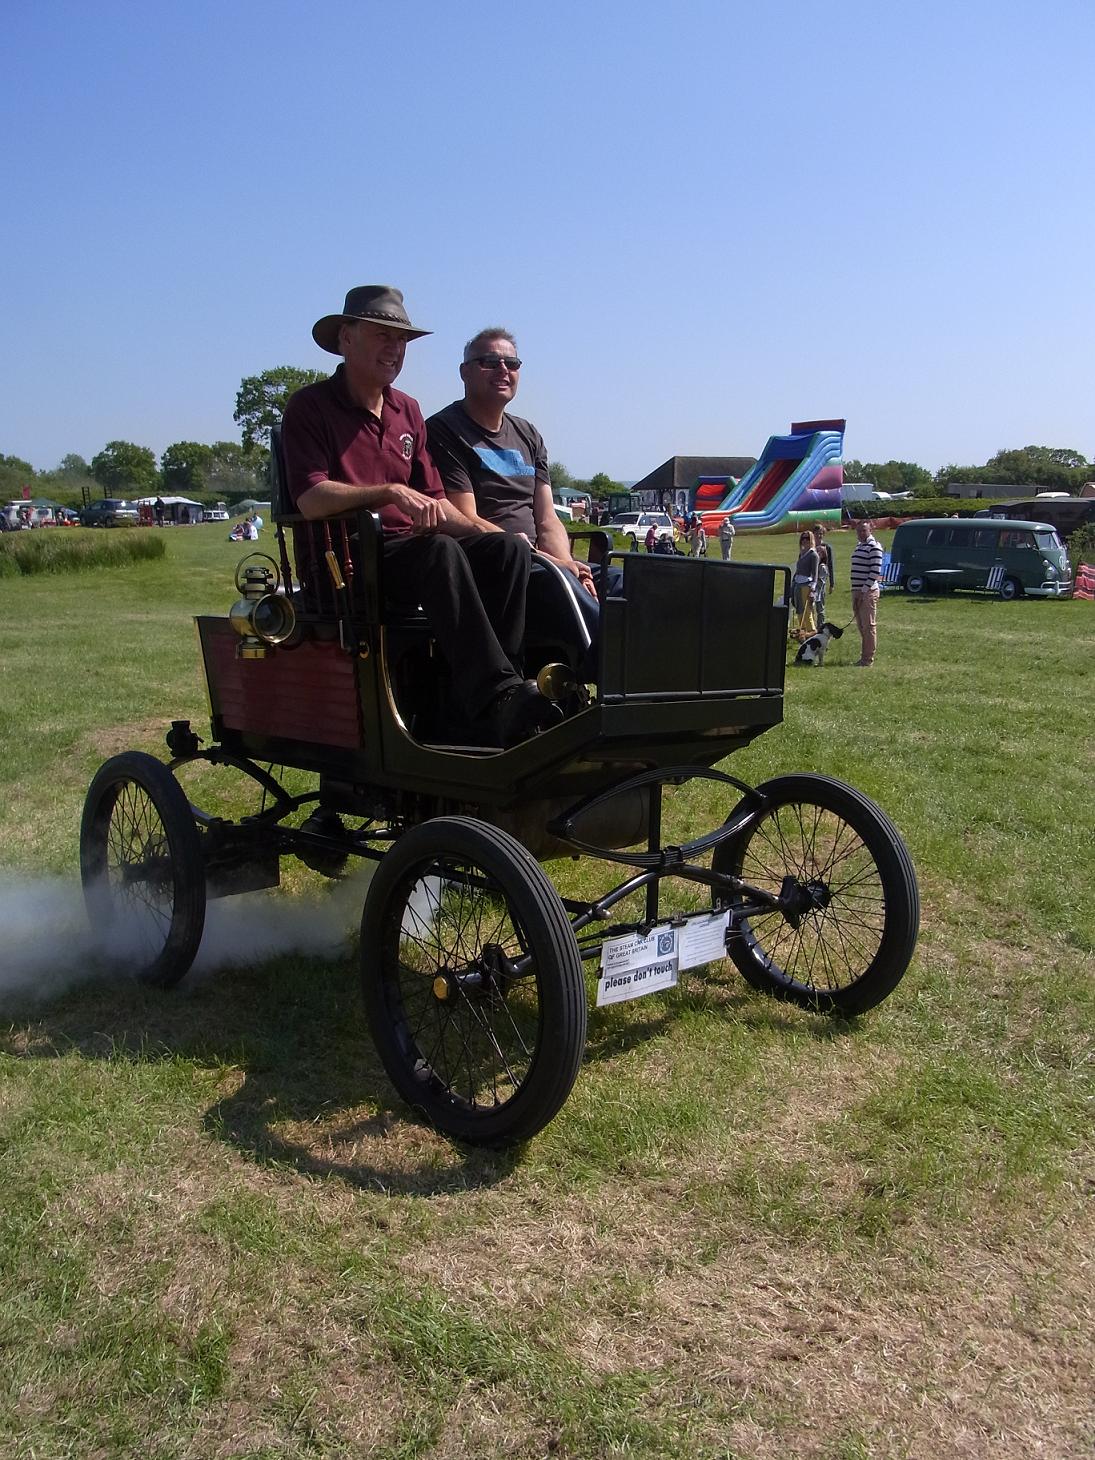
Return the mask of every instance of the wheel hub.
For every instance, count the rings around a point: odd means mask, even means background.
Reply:
[[[435,998],[441,1002],[449,1001],[459,993],[469,999],[487,999],[496,991],[505,992],[507,976],[512,976],[512,963],[501,946],[487,943],[483,948],[479,958],[476,962],[461,968],[444,968],[433,979],[432,990]]]
[[[791,876],[783,878],[778,904],[786,920],[797,929],[805,916],[828,907],[831,901],[831,892],[828,884],[819,879],[801,880]]]
[[[143,884],[162,888],[166,886],[170,880],[171,866],[170,860],[164,855],[164,849],[159,839],[146,843],[138,849],[136,859],[123,863],[119,869],[123,886],[128,887],[135,884]]]

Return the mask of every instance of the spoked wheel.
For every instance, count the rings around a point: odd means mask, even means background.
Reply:
[[[378,1052],[399,1094],[444,1132],[471,1143],[502,1146],[529,1139],[559,1112],[578,1074],[586,1037],[586,993],[576,940],[560,898],[539,864],[510,835],[477,820],[456,817],[432,819],[404,833],[381,861],[369,889],[362,921],[361,958],[366,1014]]]
[[[85,803],[80,833],[80,863],[85,902],[94,932],[112,957],[133,969],[141,980],[166,987],[176,984],[188,970],[199,948],[205,920],[206,886],[200,838],[186,796],[171,771],[155,757],[139,752],[126,752],[105,762],[92,780]]]
[[[912,957],[919,926],[919,899],[914,867],[895,826],[871,800],[836,779],[810,775],[791,775],[768,781],[756,789],[770,803],[762,815],[736,838],[716,848],[713,867],[779,899],[778,909],[747,912],[732,922],[727,951],[746,980],[760,991],[814,1010],[857,1014],[881,1002],[900,981]],[[732,909],[750,903],[746,891],[716,899]]]

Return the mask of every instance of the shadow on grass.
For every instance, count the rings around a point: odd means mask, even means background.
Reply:
[[[584,1064],[615,1059],[667,1033],[683,1016],[710,1016],[735,1025],[737,1029],[763,1040],[807,1034],[820,1044],[854,1036],[861,1027],[861,1019],[812,1012],[754,991],[740,979],[703,979],[691,977],[686,985],[678,988],[668,999],[646,1000],[591,1010]]]
[[[437,1135],[397,1098],[373,1049],[362,1012],[355,963],[297,958],[229,969],[164,992],[127,981],[83,986],[50,1004],[6,1004],[0,1051],[25,1060],[69,1057],[147,1065],[174,1063],[215,1071],[241,1071],[243,1082],[207,1110],[202,1123],[208,1133],[260,1163],[290,1167],[308,1177],[339,1179],[365,1189],[417,1195],[444,1194],[497,1183],[520,1162],[521,1150],[487,1153]],[[391,1162],[376,1156],[391,1141]],[[335,1133],[322,1150],[323,1133]]]
[[[364,1189],[418,1195],[442,1194],[495,1184],[521,1163],[521,1147],[500,1154],[465,1146],[432,1132],[395,1094],[374,1051],[361,1008],[356,961],[290,957],[190,978],[175,990],[163,991],[126,981],[82,985],[51,1004],[7,1004],[0,1050],[20,1059],[73,1057],[145,1066],[175,1064],[242,1078],[237,1087],[208,1107],[202,1123],[207,1132],[259,1163],[289,1167],[308,1177],[339,1180]],[[806,1034],[821,1043],[854,1035],[858,1022],[811,1013],[760,995],[737,978],[692,978],[668,997],[591,1010],[585,1063],[611,1061],[664,1035],[682,1018],[708,1018],[730,1024],[760,1042]],[[378,1156],[390,1144],[390,1161]]]
[[[911,607],[925,607],[954,602],[984,607],[1011,608],[1015,602],[1025,602],[1029,603],[1047,601],[1038,597],[1023,594],[1012,600],[1005,600],[996,591],[965,590],[951,589],[916,595],[905,594],[894,600],[906,603]]]

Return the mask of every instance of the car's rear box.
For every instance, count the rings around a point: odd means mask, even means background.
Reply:
[[[404,730],[379,663],[383,660],[383,633],[362,624],[363,657],[350,655],[333,639],[308,638],[292,649],[273,649],[265,659],[237,658],[237,637],[226,617],[197,619],[209,688],[214,736],[229,752],[325,774],[353,785],[386,787],[486,806],[510,806],[531,799],[576,798],[605,784],[606,768],[618,768],[621,778],[644,768],[688,763],[710,765],[781,721],[787,621],[787,570],[781,567],[620,554],[624,587],[604,602],[601,663],[595,702],[549,731],[504,752],[478,747],[420,745]]]

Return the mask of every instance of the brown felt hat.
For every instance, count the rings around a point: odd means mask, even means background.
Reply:
[[[339,354],[338,335],[341,324],[345,321],[367,321],[399,331],[411,339],[419,338],[432,332],[414,327],[407,316],[401,291],[393,286],[381,285],[367,285],[353,288],[346,294],[343,312],[326,316],[317,321],[312,330],[313,340],[328,353]]]

